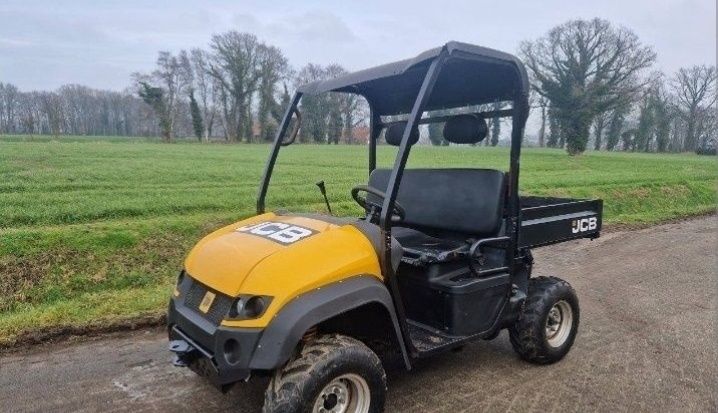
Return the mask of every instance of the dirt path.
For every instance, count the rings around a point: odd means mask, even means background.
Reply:
[[[609,411],[613,412],[656,411],[716,411],[717,407],[716,266],[716,218],[708,217],[640,230],[610,233],[598,240],[575,242],[536,251],[536,274],[557,274],[569,280],[578,292],[582,306],[581,329],[574,347],[565,360],[553,366],[535,367],[520,361],[514,354],[504,331],[495,341],[470,344],[463,351],[420,362],[413,372],[389,371],[388,412],[503,411]],[[159,329],[127,334],[116,334],[79,343],[40,346],[0,357],[0,412],[71,411],[102,411],[251,412],[259,410],[265,381],[257,380],[237,386],[224,396],[190,373],[170,366],[164,334]]]

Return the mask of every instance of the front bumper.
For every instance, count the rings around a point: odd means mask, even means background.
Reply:
[[[180,298],[171,298],[168,313],[168,330],[170,342],[170,349],[175,355],[175,365],[188,367],[199,375],[208,379],[211,383],[220,388],[226,385],[242,380],[247,380],[250,376],[252,359],[263,331],[262,329],[237,328],[229,328],[216,325],[199,314],[196,310],[186,307]]]

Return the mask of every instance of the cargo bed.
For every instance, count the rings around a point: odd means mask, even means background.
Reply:
[[[602,210],[603,204],[602,200],[593,200],[562,198],[523,196],[519,198],[521,205],[519,247],[524,248],[533,248],[581,238],[597,238],[600,234],[602,223]]]

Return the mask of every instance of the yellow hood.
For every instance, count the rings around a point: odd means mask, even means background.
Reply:
[[[361,274],[372,274],[381,278],[378,260],[374,248],[362,233],[352,225],[339,225],[312,218],[297,216],[285,216],[268,213],[229,225],[214,232],[202,239],[191,251],[185,261],[185,268],[189,275],[200,282],[226,295],[252,294],[273,296],[271,308],[277,309],[299,294],[348,277]],[[275,311],[266,311],[264,318]]]

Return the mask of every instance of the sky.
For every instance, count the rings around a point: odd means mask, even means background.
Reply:
[[[121,90],[129,85],[131,72],[151,71],[158,50],[176,51],[208,45],[212,34],[232,30],[254,33],[263,41],[281,48],[295,68],[310,62],[322,64],[339,63],[349,70],[356,70],[413,56],[422,51],[455,39],[514,53],[521,41],[539,37],[555,26],[571,19],[601,17],[634,30],[645,44],[652,46],[658,54],[656,68],[670,74],[682,66],[716,63],[716,0],[593,0],[490,1],[476,0],[440,1],[272,1],[148,1],[126,0],[121,1],[1,0],[0,5],[0,82],[14,83],[22,90],[52,90],[64,84],[75,83],[103,89]]]

